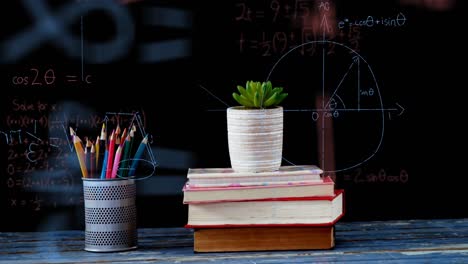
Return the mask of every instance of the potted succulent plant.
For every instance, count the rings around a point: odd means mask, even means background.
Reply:
[[[281,165],[282,155],[283,131],[283,108],[279,104],[286,98],[288,94],[283,92],[283,87],[277,87],[273,88],[271,82],[262,82],[247,81],[245,88],[239,85],[237,88],[239,93],[233,93],[233,98],[241,105],[227,108],[228,139],[230,159],[232,168],[236,171],[243,172],[261,172],[278,170]]]

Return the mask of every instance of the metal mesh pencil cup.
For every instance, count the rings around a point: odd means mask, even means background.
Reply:
[[[103,180],[88,178],[83,178],[83,186],[85,210],[85,250],[96,252],[110,252],[130,250],[137,248],[136,203],[135,205],[136,189],[136,185],[134,179],[107,179]]]

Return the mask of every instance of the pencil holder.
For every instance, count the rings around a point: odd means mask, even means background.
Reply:
[[[136,193],[136,185],[134,179],[107,179],[103,180],[88,178],[83,178],[83,184],[85,211],[85,250],[96,252],[110,252],[130,250],[137,248],[137,238],[136,207],[135,201]]]

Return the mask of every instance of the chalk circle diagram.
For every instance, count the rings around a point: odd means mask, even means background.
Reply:
[[[330,151],[324,143],[333,136],[334,148],[335,169],[324,172],[336,172],[345,171],[359,166],[373,158],[380,148],[384,139],[385,117],[385,111],[382,97],[377,80],[369,63],[356,51],[341,43],[325,40],[318,40],[301,44],[288,51],[279,58],[270,70],[267,79],[275,83],[287,83],[288,101],[300,107],[296,109],[285,109],[285,117],[292,114],[289,112],[298,112],[308,116],[304,125],[304,130],[308,129],[315,136],[312,148],[317,153],[317,159],[321,161],[322,167],[327,168],[326,152]],[[331,121],[334,126],[330,132],[325,124]],[[319,138],[317,130],[321,128],[324,133]],[[322,153],[318,153],[319,144],[323,144]],[[304,144],[299,143],[299,148],[304,149]],[[309,126],[311,120],[314,125]],[[305,154],[314,155],[314,152]],[[285,134],[286,138],[291,134]],[[304,119],[300,118],[301,124]]]

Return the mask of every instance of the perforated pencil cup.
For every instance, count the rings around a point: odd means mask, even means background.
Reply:
[[[85,250],[96,252],[110,252],[130,250],[137,248],[137,239],[136,208],[135,200],[136,194],[136,187],[135,180],[131,179],[104,179],[106,180],[87,178],[83,178],[83,184],[85,211]]]

